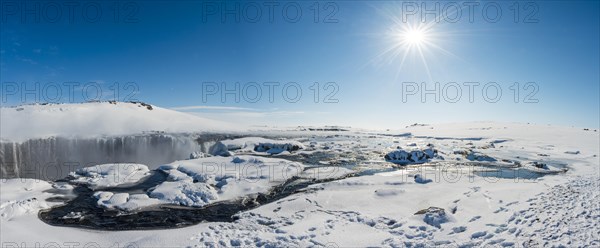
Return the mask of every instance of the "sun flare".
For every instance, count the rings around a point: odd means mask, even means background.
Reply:
[[[396,71],[396,78],[409,72],[412,75],[421,75],[431,81],[433,81],[431,69],[437,70],[442,56],[448,56],[463,61],[460,57],[447,50],[448,45],[454,41],[461,33],[454,30],[452,26],[444,25],[444,22],[433,20],[427,21],[421,18],[405,18],[397,13],[398,8],[392,7],[378,10],[388,21],[386,28],[382,29],[382,33],[375,33],[377,39],[381,41],[381,51],[370,60],[366,62],[381,67],[388,67]],[[449,16],[444,12],[442,16]],[[435,65],[437,68],[429,67]]]
[[[436,59],[435,51],[457,58],[459,57],[441,47],[443,33],[440,32],[439,29],[434,27],[436,23],[408,23],[396,22],[382,35],[386,44],[385,48],[370,62],[382,62],[386,64],[395,64],[397,61],[397,74],[398,76],[406,62],[413,65],[421,64],[429,80],[433,82],[428,61],[429,62]]]
[[[419,29],[414,29],[412,30],[407,30],[402,32],[404,32],[402,35],[406,42],[410,44],[417,45],[421,45],[426,39],[426,35],[424,31]]]

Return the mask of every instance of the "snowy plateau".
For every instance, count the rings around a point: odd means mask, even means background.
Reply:
[[[600,247],[600,137],[597,129],[516,123],[480,122],[415,125],[380,131],[351,128],[319,127],[241,127],[143,103],[99,102],[97,103],[30,105],[1,109],[0,128],[0,226],[2,247],[380,247]]]

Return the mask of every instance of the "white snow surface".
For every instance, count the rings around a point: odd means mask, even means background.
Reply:
[[[45,199],[53,194],[45,193],[44,191],[52,189],[52,184],[45,181],[30,179],[2,179],[0,182],[1,195],[0,193],[0,216],[3,221],[12,221],[24,215],[36,215],[39,210],[47,208],[51,205],[46,202]]]
[[[301,173],[304,167],[302,164],[281,159],[273,158],[265,158],[245,155],[230,157],[211,157],[179,161],[158,168],[169,174],[169,181],[160,184],[149,193],[150,197],[159,199],[165,203],[177,204],[187,206],[202,206],[217,201],[229,200],[251,194],[264,193],[273,187]]]
[[[0,112],[0,135],[3,140],[19,142],[34,138],[61,137],[72,137],[85,138],[103,136],[110,136],[140,134],[144,132],[165,132],[169,133],[238,130],[240,126],[200,117],[155,106],[150,110],[144,105],[139,103],[119,102],[115,104],[107,102],[90,102],[92,103],[70,104],[27,105],[15,107],[1,107]]]
[[[330,179],[341,178],[350,174],[354,173],[355,171],[342,167],[336,166],[324,166],[318,167],[308,168],[301,173],[299,177],[310,179],[314,179],[321,180]]]
[[[53,195],[45,190],[52,188],[51,183],[41,181],[13,179],[0,182],[1,244],[34,247],[54,243],[64,246],[77,242],[82,246],[108,247],[132,245],[139,247],[223,247],[242,246],[279,247],[283,246],[354,247],[374,246],[383,247],[600,247],[600,138],[598,133],[577,128],[507,123],[476,122],[472,123],[416,126],[394,131],[368,133],[354,132],[342,133],[348,136],[302,141],[308,153],[322,151],[340,154],[368,151],[378,155],[357,166],[357,170],[368,172],[363,175],[312,185],[310,189],[238,214],[239,219],[232,223],[203,223],[183,228],[159,230],[109,232],[50,226],[37,219],[37,210],[51,206],[44,200]],[[265,162],[294,164],[284,159],[238,155],[231,157],[213,157],[174,162],[161,167],[169,176],[170,185],[165,185],[165,192],[174,197],[162,197],[162,201],[175,201],[180,193],[188,197],[183,189],[196,183],[225,184],[215,188],[217,199],[227,199],[264,190],[282,181],[271,183],[256,172],[240,173],[236,171],[248,164],[262,172]],[[421,144],[433,143],[444,161],[398,167],[383,161],[383,156],[394,149],[396,144]],[[541,172],[553,172],[537,178],[502,178],[477,176],[473,166],[439,165],[451,161],[513,166],[517,162],[528,168],[534,167]],[[106,207],[120,208],[132,200],[131,196],[119,195],[100,193]],[[497,161],[480,161],[472,156],[473,161],[454,150],[470,151],[478,157],[489,156]],[[208,164],[222,165],[225,170],[208,171]],[[313,167],[300,175],[320,175]],[[388,141],[372,143],[368,136],[375,136]],[[245,178],[258,180],[257,185],[243,184]],[[530,161],[536,161],[549,165],[536,167]],[[280,172],[287,171],[283,165],[276,167]],[[393,136],[407,131],[413,135]],[[563,164],[567,171],[557,169]],[[38,203],[26,203],[35,198]],[[77,218],[77,212],[67,217]],[[376,165],[385,169],[373,170]]]
[[[97,191],[93,196],[98,200],[97,205],[106,209],[116,209],[126,211],[130,211],[142,209],[142,208],[160,204],[164,202],[157,199],[150,198],[148,195],[144,194],[115,193],[102,191]]]
[[[146,194],[115,193],[106,191],[97,191],[94,196],[98,200],[97,205],[107,209],[115,209],[127,211],[138,210],[145,207],[161,204],[173,204],[194,207],[200,207],[218,201],[229,200],[257,193],[265,193],[274,186],[302,173],[304,166],[300,163],[274,158],[265,158],[246,155],[245,156],[223,157],[209,157],[178,161],[165,165],[158,168],[168,174],[167,181],[161,183],[152,189]],[[147,166],[138,164],[104,164],[96,166],[81,168],[69,175],[74,178],[70,182],[87,185],[91,189],[99,190],[112,187],[132,185],[139,182],[150,174]]]
[[[100,189],[104,188],[128,185],[136,183],[145,177],[149,175],[149,170],[146,165],[138,164],[103,164],[94,166],[82,168],[70,173],[69,176],[74,179],[69,180],[74,183],[87,185],[90,189]]]

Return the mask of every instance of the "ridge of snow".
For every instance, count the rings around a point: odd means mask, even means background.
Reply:
[[[7,141],[21,142],[29,139],[55,137],[83,137],[112,136],[138,134],[151,131],[177,133],[182,132],[200,132],[234,130],[234,126],[223,122],[188,114],[143,103],[123,102],[91,102],[78,104],[39,104],[14,107],[4,107],[0,109],[0,139]]]

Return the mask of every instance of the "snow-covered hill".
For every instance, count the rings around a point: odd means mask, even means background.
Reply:
[[[231,124],[204,118],[143,103],[119,102],[94,102],[92,103],[70,104],[25,105],[0,109],[0,136],[1,140],[18,142],[30,139],[51,137],[55,136],[84,138],[102,136],[112,136],[138,134],[143,132],[156,131],[171,133],[184,132],[198,132],[231,130],[241,128]]]

